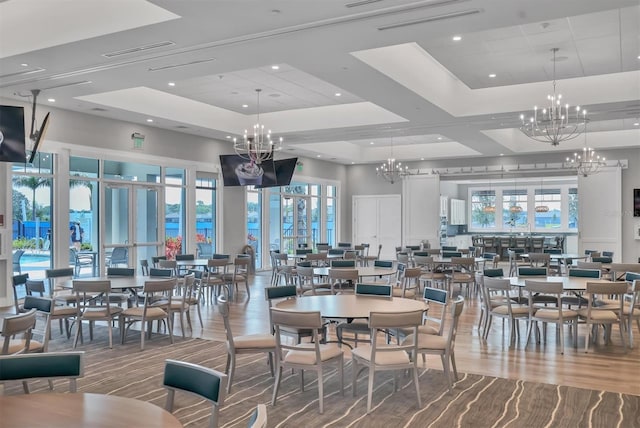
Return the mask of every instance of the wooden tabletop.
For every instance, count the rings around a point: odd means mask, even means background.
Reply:
[[[150,403],[134,399],[108,395],[88,393],[44,393],[36,394],[5,396],[0,396],[0,428],[27,427],[33,428],[44,427],[85,428],[83,427],[104,428],[147,426],[173,428],[178,428],[183,426],[176,417],[162,408]]]
[[[561,282],[563,285],[563,290],[568,291],[586,291],[586,282],[603,283],[611,283],[611,281],[602,279],[578,277],[558,276],[541,277],[531,276],[523,276],[519,277],[508,277],[512,286],[524,287],[526,280],[554,282],[555,283]]]
[[[365,277],[386,276],[395,274],[397,270],[396,268],[367,267],[354,267],[356,268],[340,267],[333,268],[327,267],[315,267],[313,273],[317,276],[329,276],[329,269],[357,269],[359,277]]]
[[[86,278],[81,278],[76,280],[89,281],[103,281],[107,280],[111,281],[111,289],[131,289],[136,288],[143,289],[145,282],[152,281],[165,280],[170,278],[158,277],[140,276],[136,275],[131,277],[125,276],[106,276]],[[58,282],[57,285],[63,288],[73,289],[73,279],[68,279],[63,281]]]
[[[589,258],[589,255],[581,255],[573,253],[565,253],[557,254],[549,253],[550,259],[554,260],[563,259],[561,260],[572,259],[585,259]],[[526,258],[530,257],[528,253],[522,253],[524,254],[519,254],[520,257]]]
[[[202,266],[207,267],[208,265],[209,259],[194,259],[190,260],[180,260],[176,261],[176,265],[179,267],[200,266]],[[232,264],[232,262],[231,262],[227,264]]]
[[[396,297],[392,298],[371,296],[339,295],[320,295],[318,296],[307,296],[300,298],[286,300],[276,304],[276,308],[285,310],[302,312],[307,311],[319,311],[323,317],[330,318],[368,318],[371,312],[399,312],[417,310],[425,310],[429,307],[424,301]]]

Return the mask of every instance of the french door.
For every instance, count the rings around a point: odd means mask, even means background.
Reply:
[[[281,198],[281,209],[283,221],[281,228],[281,243],[282,241],[281,251],[285,253],[295,253],[295,249],[302,244],[311,245],[311,206],[310,197],[306,196],[292,195],[283,195]]]
[[[103,217],[105,220],[104,235],[102,240],[105,253],[109,254],[117,247],[127,248],[128,266],[137,268],[140,264],[140,260],[147,259],[150,263],[151,257],[159,255],[164,244],[160,237],[160,219],[159,212],[161,188],[156,186],[133,184],[113,183],[104,186],[104,213]]]

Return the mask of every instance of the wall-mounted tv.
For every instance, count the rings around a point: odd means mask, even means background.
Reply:
[[[260,164],[256,164],[238,155],[220,155],[220,160],[224,186],[244,186],[249,185],[269,187],[275,185],[276,181],[275,165],[273,159],[264,160]]]
[[[634,189],[634,217],[640,217],[640,189]]]
[[[298,158],[291,158],[287,159],[277,160],[274,162],[276,177],[276,183],[270,186],[265,185],[255,186],[259,188],[268,187],[272,187],[287,186],[290,184],[297,162]]]
[[[26,159],[25,142],[24,108],[15,106],[0,106],[0,162],[20,162],[24,163]]]
[[[49,122],[50,113],[48,112],[45,117],[40,128],[37,133],[36,136],[32,152],[30,157],[28,163],[32,164],[38,151],[40,148],[42,142],[43,142],[48,128]]]

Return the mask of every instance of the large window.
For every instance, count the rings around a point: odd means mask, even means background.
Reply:
[[[568,193],[568,229],[578,229],[578,195],[577,188],[569,188]]]
[[[261,259],[262,255],[262,191],[251,186],[247,187],[247,245],[253,247],[255,254],[256,268],[262,268],[262,263]]]
[[[477,190],[471,192],[471,227],[480,229],[496,227],[496,197],[495,190]]]
[[[502,192],[503,197],[502,200],[503,228],[507,229],[516,228],[527,228],[528,224],[527,220],[528,216],[527,211],[527,189],[509,189]]]
[[[562,219],[561,189],[540,189],[535,189],[535,207],[534,212],[536,229],[561,229]]]
[[[326,241],[329,245],[333,246],[337,246],[336,239],[336,221],[337,207],[336,203],[337,197],[336,186],[326,186],[327,191],[326,204],[327,202],[326,209]]]
[[[165,168],[165,181],[167,185],[165,189],[165,230],[166,234],[165,245],[165,253],[168,258],[174,258],[176,254],[182,254],[188,246],[184,239],[185,235],[185,220],[186,216],[185,189],[185,170],[176,168]]]
[[[209,257],[216,252],[216,180],[208,174],[198,173],[196,180],[196,235],[197,257]]]

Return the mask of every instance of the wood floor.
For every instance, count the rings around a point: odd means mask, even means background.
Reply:
[[[479,316],[479,300],[474,297],[467,300],[461,319],[455,349],[458,371],[507,378],[640,395],[640,334],[634,329],[635,348],[630,350],[622,347],[617,328],[614,328],[612,343],[604,346],[602,336],[596,346],[592,345],[589,353],[583,353],[585,326],[579,326],[578,349],[572,347],[572,337],[565,328],[565,354],[561,355],[556,344],[556,336],[553,326],[548,327],[547,344],[535,345],[533,338],[525,349],[525,323],[521,328],[523,336],[513,348],[509,347],[508,328],[503,328],[501,320],[495,320],[487,341],[483,341],[476,330]],[[251,298],[247,300],[243,285],[230,306],[232,331],[234,335],[268,332],[268,304],[264,298],[264,287],[269,285],[270,273],[258,273],[251,283]],[[196,321],[193,336],[216,340],[225,340],[222,319],[215,305],[205,305],[201,307],[205,328],[200,328]],[[439,357],[427,358],[427,366],[442,369]]]

